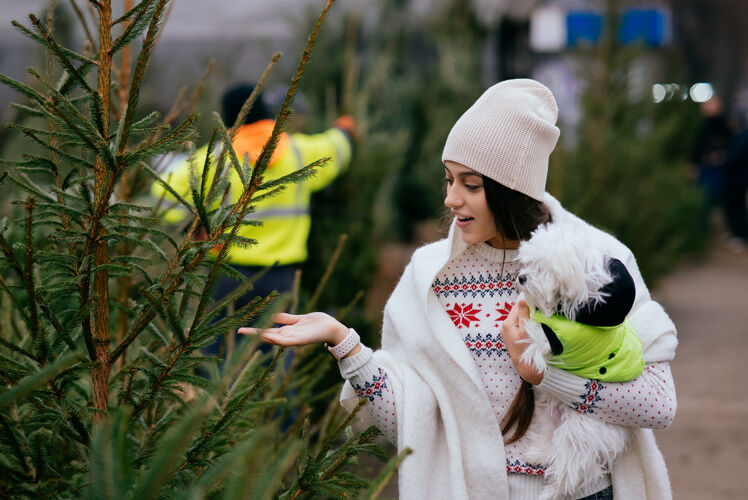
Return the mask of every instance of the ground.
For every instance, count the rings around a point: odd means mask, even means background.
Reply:
[[[671,316],[679,330],[679,344],[676,357],[672,364],[678,398],[678,409],[675,421],[669,429],[655,433],[668,465],[675,499],[680,500],[746,498],[748,489],[748,365],[745,358],[748,352],[748,252],[732,253],[717,247],[700,260],[685,263],[676,271],[661,281],[654,294]]]

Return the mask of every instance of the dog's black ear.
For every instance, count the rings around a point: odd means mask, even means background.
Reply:
[[[552,355],[560,355],[563,351],[563,346],[558,337],[552,328],[546,324],[541,323],[542,328],[549,342],[551,349]]]
[[[584,306],[577,312],[576,321],[585,324],[604,327],[615,326],[622,323],[633,305],[636,292],[633,278],[619,259],[609,258],[607,265],[614,280],[601,290],[607,294],[604,303],[595,304],[591,302]]]

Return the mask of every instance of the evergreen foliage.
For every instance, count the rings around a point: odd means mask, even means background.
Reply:
[[[644,277],[651,286],[684,255],[697,252],[704,247],[708,235],[702,223],[703,195],[686,177],[686,167],[690,160],[691,148],[699,123],[698,110],[692,102],[677,98],[654,104],[648,90],[633,93],[632,70],[638,59],[646,55],[642,48],[635,46],[622,46],[617,40],[617,2],[609,2],[603,38],[597,46],[580,50],[576,55],[584,85],[581,100],[582,118],[576,144],[566,150],[561,143],[552,156],[549,174],[549,191],[561,199],[566,207],[592,224],[610,231],[633,250]]]
[[[157,159],[196,140],[197,115],[190,113],[177,124],[138,108],[142,83],[169,5],[169,0],[126,1],[126,14],[113,20],[111,0],[89,0],[98,30],[82,54],[62,45],[55,37],[53,7],[45,24],[31,14],[28,26],[13,23],[21,33],[41,44],[55,62],[43,73],[30,68],[31,85],[0,75],[0,80],[26,97],[16,109],[33,118],[34,125],[11,124],[34,144],[20,159],[5,162],[0,185],[6,200],[18,192],[16,217],[0,221],[0,377],[0,496],[18,498],[272,498],[349,497],[372,487],[368,495],[376,494],[405,455],[397,456],[372,484],[349,469],[363,453],[385,458],[373,426],[359,435],[350,430],[351,415],[343,417],[331,386],[321,391],[318,383],[331,359],[319,349],[300,349],[288,364],[284,348],[264,353],[248,338],[219,371],[219,360],[199,353],[219,334],[249,324],[266,325],[271,312],[289,307],[289,297],[264,296],[233,312],[230,302],[253,286],[246,278],[233,294],[215,304],[210,294],[220,273],[240,277],[224,260],[231,245],[253,245],[236,234],[258,199],[314,174],[324,158],[280,180],[265,181],[262,176],[290,114],[290,105],[321,24],[333,0],[329,0],[312,33],[282,107],[272,135],[254,166],[238,158],[231,145],[231,134],[216,113],[211,143],[222,144],[220,155],[194,167],[189,200],[179,196],[159,172]],[[151,181],[161,183],[193,217],[173,235],[161,223],[162,202],[144,196]],[[245,192],[235,204],[225,198],[229,169],[238,172]],[[324,398],[333,400],[319,423],[311,424],[309,404]],[[138,45],[140,50],[131,69],[129,51]]]
[[[310,258],[304,268],[305,275],[318,276],[335,245],[326,235],[348,232],[352,245],[340,259],[346,274],[324,297],[324,303],[334,303],[370,286],[378,263],[378,249],[386,240],[420,244],[415,229],[424,220],[443,219],[441,153],[450,128],[491,82],[486,82],[481,70],[483,50],[491,36],[462,1],[452,0],[417,24],[402,14],[410,9],[413,0],[388,0],[378,4],[376,28],[368,31],[354,11],[329,29],[319,41],[332,55],[323,66],[312,64],[303,88],[310,100],[310,119],[322,117],[317,127],[332,120],[337,110],[353,113],[362,131],[351,167],[341,179],[315,197]],[[632,95],[632,70],[637,59],[648,55],[641,47],[619,45],[615,37],[617,17],[609,14],[603,43],[568,55],[576,61],[584,94],[580,100],[581,122],[578,133],[565,123],[559,123],[564,139],[574,134],[575,141],[561,141],[550,161],[548,190],[574,213],[615,235],[633,250],[648,283],[652,285],[685,255],[702,249],[707,236],[701,221],[702,199],[685,175],[691,143],[699,123],[694,103],[675,100],[654,105],[648,92]],[[370,318],[375,326],[355,325],[368,340],[375,342],[379,318]],[[678,81],[677,68],[664,68],[665,81]],[[660,62],[672,56],[663,47],[656,56]],[[615,1],[608,7],[615,13]],[[347,47],[337,52],[332,47]]]
[[[324,65],[312,62],[305,78],[304,91],[309,99],[312,125],[318,128],[331,121],[339,113],[353,113],[360,134],[350,169],[330,187],[316,194],[312,207],[314,228],[310,237],[310,258],[304,267],[305,276],[314,276],[314,284],[335,246],[325,235],[347,233],[350,240],[339,265],[347,274],[326,290],[323,302],[336,304],[370,286],[378,263],[378,251],[384,242],[410,242],[414,240],[418,225],[440,217],[444,210],[441,154],[448,132],[459,117],[484,90],[480,74],[482,46],[486,33],[462,1],[450,0],[440,14],[417,23],[407,15],[414,0],[386,0],[366,10],[366,16],[376,15],[372,29],[366,26],[363,15],[353,10],[330,23],[329,28],[320,38],[320,49],[330,54]],[[373,326],[357,318],[361,324],[354,325],[366,339],[376,340],[366,332],[378,333],[379,318],[371,318]]]

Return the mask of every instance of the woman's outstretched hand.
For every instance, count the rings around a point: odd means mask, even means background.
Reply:
[[[518,373],[522,379],[534,385],[540,384],[543,379],[543,373],[537,371],[529,364],[521,361],[521,356],[528,344],[521,342],[529,337],[524,327],[524,319],[528,319],[530,315],[529,307],[524,300],[520,300],[514,306],[502,325],[501,330],[501,336]]]
[[[273,321],[284,326],[264,329],[245,327],[237,329],[239,334],[259,334],[264,342],[282,346],[298,346],[316,343],[325,342],[331,345],[336,345],[345,339],[348,334],[348,328],[331,316],[320,311],[301,315],[296,315],[285,313],[280,313],[273,316]]]

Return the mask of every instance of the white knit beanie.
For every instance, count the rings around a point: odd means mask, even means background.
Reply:
[[[559,111],[551,91],[539,82],[528,79],[514,79],[500,82],[487,89],[478,99],[458,120],[449,133],[442,156],[442,161],[454,161],[478,172],[509,188],[525,194],[539,201],[543,200],[548,168],[548,159],[556,144],[560,133],[555,125]]]

